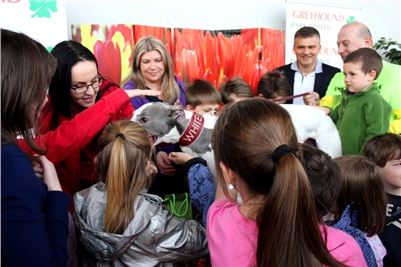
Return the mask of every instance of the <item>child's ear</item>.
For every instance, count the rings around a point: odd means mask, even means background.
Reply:
[[[219,165],[221,169],[222,175],[226,184],[234,184],[235,182],[236,176],[233,170],[232,170],[228,167],[221,161],[220,160]]]
[[[195,108],[191,105],[187,104],[185,107],[186,110],[189,111],[193,111],[194,109]]]
[[[370,81],[374,81],[377,77],[377,72],[374,70],[370,70],[368,73],[369,82]]]

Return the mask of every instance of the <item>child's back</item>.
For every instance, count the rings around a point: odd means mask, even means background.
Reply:
[[[165,262],[175,262],[191,260],[207,254],[207,244],[205,236],[205,230],[197,222],[190,220],[182,220],[175,217],[165,208],[160,197],[146,193],[151,183],[151,176],[150,171],[152,167],[149,161],[151,147],[146,130],[137,124],[129,121],[118,121],[106,127],[101,136],[99,144],[100,148],[96,163],[100,182],[85,190],[78,192],[74,198],[76,221],[79,230],[82,243],[91,256],[86,263],[90,266],[95,264],[104,265],[111,264],[133,266],[163,266]]]
[[[365,262],[355,242],[347,234],[340,233],[352,247],[346,247],[340,238],[330,239],[336,231],[320,225],[310,184],[301,163],[298,142],[289,114],[279,105],[262,98],[254,98],[240,101],[225,108],[220,115],[215,127],[212,140],[217,165],[217,186],[216,199],[209,209],[207,220],[207,234],[212,266],[340,266],[344,264],[356,266],[365,266]],[[340,257],[330,253],[341,247]]]
[[[317,148],[306,144],[302,144],[301,148],[304,168],[311,184],[312,189],[315,201],[315,205],[320,221],[320,226],[322,233],[327,239],[327,247],[333,256],[347,266],[357,266],[366,265],[361,249],[355,239],[348,234],[325,224],[322,218],[330,215],[330,211],[332,210],[340,192],[341,173],[339,167],[335,162],[328,154]]]
[[[183,220],[176,218],[164,207],[162,199],[157,196],[139,192],[134,204],[135,215],[126,228],[123,233],[111,233],[104,230],[104,218],[107,202],[107,191],[105,183],[100,183],[77,193],[74,199],[76,212],[76,222],[80,231],[82,243],[97,263],[113,262],[133,266],[154,266],[161,262],[173,262],[186,261],[207,255],[207,244],[205,236],[205,230],[196,222],[192,220]],[[85,263],[91,266],[91,261]]]
[[[361,247],[369,267],[370,266],[383,266],[383,258],[386,254],[386,251],[377,235],[382,231],[385,223],[385,206],[386,200],[382,182],[381,183],[379,171],[373,162],[362,156],[345,156],[335,159],[340,168],[342,175],[341,188],[339,196],[336,202],[336,209],[335,213],[339,220],[334,226],[352,235],[358,242]]]

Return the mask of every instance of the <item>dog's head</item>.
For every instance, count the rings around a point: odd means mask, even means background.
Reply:
[[[217,119],[216,115],[206,114],[202,116],[198,115],[195,116],[192,112],[186,111],[181,108],[160,103],[150,103],[140,107],[139,109],[135,110],[132,120],[142,125],[152,137],[155,145],[162,143],[176,143],[180,144],[182,151],[196,157],[199,156],[205,159],[209,167],[213,173],[215,172],[213,155],[210,143],[211,142],[212,130]]]
[[[158,102],[149,103],[142,106],[138,109],[135,112],[132,120],[140,124],[147,130],[149,135],[153,138],[156,144],[162,142],[161,138],[167,136],[169,142],[173,143],[178,141],[179,134],[176,128],[184,128],[186,124],[185,112],[182,108],[168,105]]]
[[[164,142],[165,143],[178,143],[182,146],[189,147],[196,153],[201,154],[207,151],[210,151],[210,143],[212,130],[217,119],[216,115],[204,114],[203,116],[195,115],[191,112],[183,110],[182,108],[168,105],[161,103],[150,103],[140,107],[134,114],[133,120],[143,126],[154,141],[154,145]]]

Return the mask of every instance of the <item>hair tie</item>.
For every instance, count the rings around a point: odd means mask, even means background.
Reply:
[[[273,162],[277,163],[282,157],[290,153],[293,153],[293,150],[286,144],[282,144],[275,149],[272,154],[272,158]]]
[[[114,136],[117,138],[119,137],[123,139],[124,141],[125,137],[123,133],[118,133]]]

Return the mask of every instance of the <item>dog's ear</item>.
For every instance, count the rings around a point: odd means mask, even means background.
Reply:
[[[177,121],[183,121],[185,118],[185,113],[183,109],[178,107],[172,107],[170,110],[169,117],[175,119]]]

